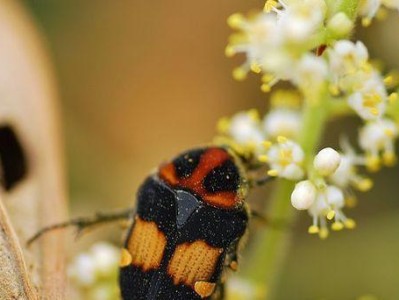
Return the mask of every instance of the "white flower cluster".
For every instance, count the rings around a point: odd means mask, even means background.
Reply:
[[[328,73],[328,67],[324,59],[309,51],[318,46],[326,34],[336,38],[346,35],[353,27],[352,21],[343,13],[339,13],[331,17],[327,17],[327,7],[324,0],[305,0],[301,1],[267,1],[264,11],[248,19],[240,14],[234,14],[228,20],[229,26],[240,31],[231,36],[229,44],[226,49],[226,55],[231,56],[237,53],[246,53],[247,61],[241,66],[233,71],[233,76],[240,81],[245,78],[247,73],[251,70],[256,73],[262,73],[262,90],[266,92],[279,80],[290,80],[304,91],[315,92],[324,81]]]
[[[263,164],[267,164],[269,168],[267,175],[282,178],[298,182],[291,196],[291,202],[294,208],[301,210],[307,210],[313,219],[313,224],[309,229],[309,233],[319,233],[320,237],[324,238],[328,236],[327,220],[335,219],[331,229],[339,230],[345,227],[354,228],[355,224],[353,220],[347,218],[342,211],[345,205],[349,205],[354,202],[352,187],[362,191],[370,189],[372,185],[370,180],[357,174],[356,166],[365,164],[364,158],[357,156],[347,143],[343,143],[344,153],[339,153],[331,148],[325,148],[314,157],[312,166],[305,166],[305,154],[301,146],[295,142],[298,136],[301,125],[300,111],[281,103],[285,99],[293,95],[288,92],[282,93],[278,92],[272,97],[274,108],[261,119],[253,109],[247,112],[239,112],[230,119],[223,119],[223,134],[231,139],[229,145],[243,154],[250,152]],[[281,134],[288,134],[289,138]],[[226,139],[221,141],[226,144]],[[278,125],[270,121],[274,120]]]
[[[247,157],[256,157],[260,163],[268,165],[269,169],[267,175],[282,178],[297,182],[291,196],[291,202],[294,208],[301,210],[307,210],[313,219],[313,224],[309,229],[309,233],[318,233],[321,238],[327,238],[329,231],[327,226],[328,220],[333,220],[331,228],[335,230],[340,230],[346,227],[350,229],[355,227],[355,222],[351,219],[347,218],[343,212],[345,206],[353,206],[356,200],[353,189],[364,192],[369,190],[372,186],[372,180],[358,174],[358,166],[363,166],[367,163],[365,157],[355,153],[346,140],[341,143],[343,151],[339,153],[331,148],[324,148],[314,156],[312,165],[305,165],[305,154],[301,146],[296,142],[301,126],[301,118],[300,111],[292,107],[293,101],[288,99],[293,99],[293,93],[287,92],[278,92],[272,96],[272,109],[261,119],[258,112],[252,110],[245,112],[239,112],[230,119],[223,119],[222,134],[230,139],[229,145],[243,155],[250,153]],[[226,144],[227,139],[223,139],[222,143]],[[281,134],[288,134],[289,138]],[[276,123],[270,122],[272,118]]]
[[[364,127],[360,130],[359,143],[366,154],[366,165],[370,171],[375,171],[379,169],[382,161],[385,165],[390,166],[395,162],[394,146],[394,142],[398,135],[398,125],[392,120],[385,116],[390,103],[396,101],[397,95],[395,92],[389,95],[384,81],[390,82],[389,76],[383,79],[378,70],[371,65],[368,60],[368,52],[366,47],[360,42],[353,43],[347,40],[342,40],[335,43],[333,47],[327,50],[327,54],[330,64],[332,79],[331,89],[337,94],[343,94],[349,105],[359,116],[365,123]]]
[[[355,42],[338,38],[348,35],[353,26],[353,22],[341,12],[331,16],[325,0],[283,1],[268,0],[264,11],[246,19],[240,14],[233,14],[229,19],[229,24],[240,31],[232,35],[230,42],[226,50],[226,54],[246,53],[246,62],[234,72],[236,78],[243,79],[249,70],[262,74],[262,90],[267,91],[280,79],[288,80],[297,86],[307,100],[312,101],[322,88],[327,89],[336,102],[346,102],[365,122],[365,126],[361,129],[359,144],[366,154],[366,165],[369,170],[376,171],[383,164],[390,166],[395,163],[394,142],[399,134],[398,125],[386,115],[391,103],[397,100],[398,96],[396,92],[389,94],[387,87],[392,80],[389,76],[383,78],[379,70],[370,64],[368,50],[361,41]],[[264,122],[270,136],[265,136],[260,129],[256,129],[258,134],[253,136],[255,142],[263,138],[275,137],[279,135],[289,137],[300,118],[299,114],[280,110],[273,110]],[[383,4],[389,7],[399,7],[399,1],[382,1],[361,1],[360,12],[365,7],[378,7]],[[312,51],[318,47],[324,50],[317,55]],[[259,127],[255,121],[251,128]],[[288,133],[283,132],[284,125]]]
[[[313,161],[313,170],[315,173],[312,179],[304,180],[297,183],[291,195],[291,202],[294,207],[299,210],[307,210],[312,217],[314,223],[309,228],[309,233],[313,234],[317,232],[322,239],[328,236],[327,220],[334,220],[332,227],[333,230],[340,230],[345,227],[351,229],[355,227],[355,223],[352,219],[348,219],[344,214],[342,210],[345,205],[345,194],[342,188],[333,184],[335,182],[330,178],[335,175],[341,164],[342,158],[338,152],[331,148],[324,148],[316,155]],[[342,182],[343,187],[347,186],[348,182]]]
[[[367,192],[372,186],[372,181],[358,173],[358,166],[365,166],[370,171],[377,171],[382,164],[392,166],[396,160],[394,144],[399,135],[399,104],[397,92],[389,93],[396,85],[392,76],[383,77],[378,69],[370,63],[368,51],[363,42],[353,42],[345,39],[353,29],[354,23],[344,12],[332,13],[333,2],[322,0],[267,0],[264,11],[247,18],[239,14],[232,15],[228,21],[229,25],[238,31],[231,38],[226,50],[228,56],[243,52],[246,57],[245,63],[232,72],[236,79],[244,79],[249,71],[262,74],[262,90],[268,93],[278,80],[289,80],[301,94],[298,101],[293,92],[274,92],[271,97],[271,109],[262,119],[256,110],[239,113],[229,119],[223,119],[219,125],[219,131],[225,138],[224,142],[249,159],[256,157],[260,163],[268,164],[268,175],[298,182],[291,196],[292,205],[299,210],[307,210],[313,219],[313,224],[309,229],[309,233],[318,233],[323,239],[328,235],[327,220],[333,220],[332,229],[354,228],[355,222],[344,215],[343,208],[355,204],[353,189]],[[309,157],[297,142],[302,131],[302,101],[308,107],[314,105],[326,105],[329,112],[335,107],[344,107],[346,111],[352,111],[361,118],[364,123],[359,133],[358,143],[363,153],[357,154],[345,141],[340,153],[331,148],[325,148],[314,157]],[[373,16],[381,5],[398,8],[399,0],[365,0],[360,3],[360,16]],[[318,102],[322,96],[324,103]]]
[[[265,148],[268,148],[269,142],[263,143],[267,140],[276,141],[279,136],[295,140],[300,133],[302,121],[301,111],[299,109],[301,98],[296,92],[288,91],[277,91],[271,96],[272,108],[262,119],[257,110],[253,109],[235,114],[232,118],[222,118],[219,122],[218,127],[218,131],[225,136],[229,137],[227,143],[233,146],[237,152],[244,154],[252,151],[255,155],[264,154]],[[277,155],[276,147],[271,147],[269,150],[274,153],[272,157]]]
[[[93,245],[88,252],[80,254],[76,257],[69,267],[68,272],[69,277],[73,285],[74,289],[71,293],[76,294],[73,298],[75,299],[100,300],[111,300],[119,298],[119,290],[117,285],[118,265],[120,257],[120,253],[119,249],[112,245],[104,242],[100,242]]]

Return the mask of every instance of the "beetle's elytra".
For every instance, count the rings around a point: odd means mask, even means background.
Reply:
[[[120,286],[123,300],[148,300],[161,299],[169,300],[212,299],[222,299],[222,273],[227,266],[235,266],[237,246],[247,227],[248,214],[244,201],[247,182],[244,172],[241,171],[240,160],[223,147],[206,147],[189,151],[180,155],[171,162],[161,166],[157,173],[147,178],[138,191],[136,213],[133,224],[129,231],[122,254],[120,273]]]

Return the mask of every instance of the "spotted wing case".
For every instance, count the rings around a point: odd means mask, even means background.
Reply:
[[[167,300],[214,299],[216,295],[215,291],[221,286],[221,274],[235,250],[240,239],[246,230],[248,215],[243,202],[243,193],[245,182],[236,159],[225,149],[217,147],[209,147],[189,151],[180,155],[170,163],[161,166],[158,174],[149,177],[140,188],[138,193],[137,212],[123,249],[120,273],[120,283],[122,298],[126,300],[144,300],[163,299]]]

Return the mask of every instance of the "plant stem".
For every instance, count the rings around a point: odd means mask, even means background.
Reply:
[[[251,258],[243,272],[243,276],[251,282],[259,292],[258,299],[272,298],[276,281],[279,276],[279,271],[284,257],[288,249],[288,244],[290,233],[290,228],[295,219],[295,214],[290,202],[290,195],[294,186],[293,182],[285,180],[280,180],[277,184],[270,207],[268,208],[267,213],[274,220],[284,220],[285,224],[284,228],[266,228],[256,235],[254,247],[248,255]],[[314,156],[314,153],[317,147],[327,119],[329,108],[326,92],[322,92],[316,101],[307,101],[305,105],[303,114],[304,120],[302,132],[299,141],[304,150],[306,159],[305,163],[309,164]]]
[[[346,14],[347,16],[353,20],[355,20],[357,13],[357,11],[359,0],[326,0],[327,5],[331,14],[332,15],[338,12],[342,12]]]
[[[336,119],[342,117],[353,115],[355,114],[354,110],[350,107],[346,99],[331,99],[330,104],[330,112],[329,110],[330,115],[330,119]]]
[[[285,180],[280,180],[277,184],[268,213],[273,219],[286,221],[284,228],[265,228],[256,234],[254,238],[255,242],[246,257],[251,258],[244,264],[245,268],[242,271],[242,276],[252,284],[256,291],[256,299],[263,299],[271,297],[273,290],[279,276],[280,267],[284,259],[285,253],[288,248],[288,243],[290,232],[290,226],[295,217],[294,211],[291,207],[290,196],[295,183]]]

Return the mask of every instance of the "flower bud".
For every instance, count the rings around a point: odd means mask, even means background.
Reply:
[[[311,207],[311,206],[314,202],[316,198],[317,191],[314,185],[308,180],[307,180],[297,183],[291,195],[291,202],[294,208],[298,209],[299,210],[305,210]]]
[[[354,24],[353,23],[345,13],[341,12],[335,14],[329,21],[327,25],[328,30],[330,30],[332,34],[336,36],[337,37],[343,37],[349,34],[353,28]]]
[[[339,153],[335,150],[331,148],[324,148],[317,154],[313,162],[313,165],[315,169],[319,174],[323,176],[327,176],[331,175],[336,171],[339,166],[341,161],[341,157]]]

